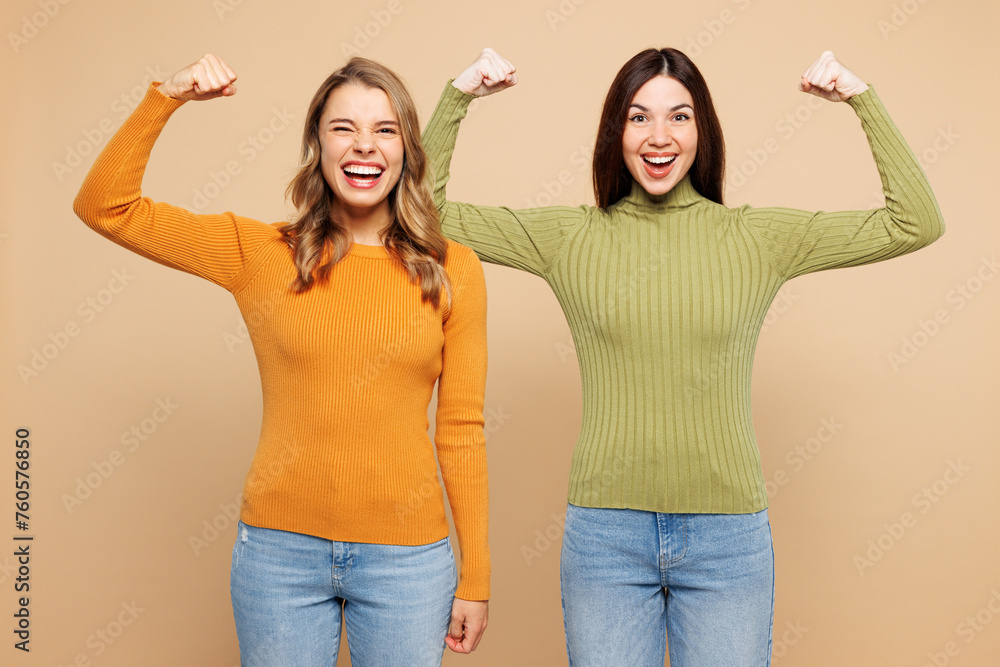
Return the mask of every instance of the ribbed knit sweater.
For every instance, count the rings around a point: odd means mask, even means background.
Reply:
[[[767,309],[784,281],[809,272],[881,261],[921,248],[942,235],[944,222],[921,168],[872,89],[849,99],[867,136],[883,185],[886,207],[869,211],[809,212],[785,208],[726,207],[701,197],[686,177],[664,196],[651,196],[635,182],[629,195],[607,208],[559,206],[522,210],[447,202],[449,166],[460,123],[472,98],[448,84],[424,133],[424,143],[436,171],[436,199],[447,236],[474,249],[482,260],[528,271],[548,281],[565,312],[579,359],[583,394],[582,427],[573,455],[568,498],[573,505],[680,513],[751,513],[768,506],[751,414],[750,395],[753,354]]]
[[[244,317],[256,355],[262,385],[263,418],[259,442],[244,486],[241,518],[247,524],[343,541],[403,545],[429,544],[449,535],[434,446],[455,522],[462,559],[457,597],[473,600],[488,600],[490,567],[487,540],[487,486],[483,410],[486,365],[485,284],[481,263],[470,249],[449,241],[445,267],[454,288],[450,309],[422,302],[420,288],[383,246],[354,245],[328,276],[303,294],[291,290],[296,273],[290,249],[275,226],[232,214],[200,215],[140,196],[142,178],[153,144],[172,113],[183,104],[160,93],[155,84],[98,157],[73,205],[76,212],[89,226],[118,244],[161,263],[205,278],[231,291]],[[439,380],[434,444],[428,437],[428,405]]]

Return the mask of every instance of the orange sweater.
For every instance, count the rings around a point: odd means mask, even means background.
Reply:
[[[357,245],[332,271],[328,280],[299,295],[289,289],[296,275],[291,253],[275,226],[231,214],[199,215],[141,196],[141,182],[152,146],[171,114],[183,104],[160,93],[154,85],[96,160],[74,203],[74,210],[91,228],[120,245],[166,265],[206,278],[232,292],[244,317],[257,358],[263,393],[263,420],[257,449],[244,486],[241,519],[250,525],[302,533],[340,541],[409,545],[429,544],[449,535],[435,457],[435,448],[452,511],[462,557],[457,597],[481,601],[489,598],[489,553],[487,543],[487,485],[483,411],[486,363],[485,282],[480,262],[469,248],[450,242],[445,267],[454,287],[450,310],[421,302],[419,287],[383,247]],[[439,379],[434,445],[428,437],[428,404]]]

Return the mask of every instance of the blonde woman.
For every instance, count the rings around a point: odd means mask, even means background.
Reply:
[[[355,666],[440,665],[445,645],[462,654],[474,650],[486,625],[490,567],[487,540],[487,488],[482,409],[486,367],[484,279],[480,262],[469,249],[443,239],[428,186],[415,106],[402,83],[387,67],[356,57],[324,81],[310,103],[303,136],[302,165],[288,189],[298,213],[290,224],[268,224],[232,214],[199,215],[141,196],[142,177],[154,142],[173,112],[186,102],[234,95],[236,74],[223,60],[210,54],[149,89],[146,97],[97,159],[73,205],[78,215],[101,235],[151,259],[210,280],[231,292],[246,319],[260,370],[264,408],[260,440],[246,481],[232,564],[231,592],[243,666],[336,665],[342,613]],[[462,557],[459,577],[450,545],[435,450],[452,510]],[[434,442],[428,437],[426,412],[436,382],[439,391]]]

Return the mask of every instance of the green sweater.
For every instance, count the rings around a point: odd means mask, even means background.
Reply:
[[[768,506],[752,421],[750,397],[753,355],[766,311],[784,281],[809,272],[872,263],[905,254],[931,243],[943,233],[943,219],[921,168],[872,89],[849,99],[866,133],[882,181],[886,207],[868,211],[812,212],[783,208],[729,208],[701,197],[687,177],[664,196],[650,196],[635,182],[629,195],[606,209],[587,206],[518,210],[446,202],[445,189],[459,125],[472,98],[448,84],[424,133],[424,144],[436,172],[435,195],[445,235],[474,249],[482,260],[529,271],[548,281],[566,314],[578,354],[583,388],[582,428],[573,454],[568,500],[575,505],[679,513],[750,513]]]

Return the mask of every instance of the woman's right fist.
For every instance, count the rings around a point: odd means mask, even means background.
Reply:
[[[159,90],[167,96],[184,101],[202,101],[236,94],[236,88],[233,84],[237,77],[234,71],[220,58],[212,54],[206,54],[202,58],[177,72],[159,85]]]
[[[516,84],[515,66],[488,47],[482,51],[479,57],[454,80],[452,85],[464,93],[481,97],[506,89]]]

